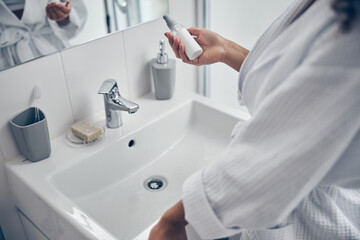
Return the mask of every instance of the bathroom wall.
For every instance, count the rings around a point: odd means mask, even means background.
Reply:
[[[275,19],[290,5],[293,0],[274,0],[270,1],[266,0],[225,0],[221,1],[215,0],[209,0],[210,4],[210,8],[209,21],[210,29],[235,42],[249,49],[252,48],[256,41]],[[237,99],[237,85],[238,73],[224,64],[215,64],[210,67],[210,96],[213,100],[235,107],[239,106]]]
[[[21,240],[26,238],[9,190],[5,171],[5,162],[20,154],[14,141],[8,125],[10,118],[33,104],[32,97],[34,85],[38,85],[41,90],[41,98],[36,105],[44,111],[48,120],[50,138],[53,139],[65,132],[72,123],[103,109],[103,99],[97,92],[103,80],[110,78],[117,80],[121,92],[124,97],[135,99],[151,91],[150,71],[149,60],[157,55],[159,40],[166,38],[162,35],[168,29],[161,18],[148,23],[128,29],[88,43],[48,56],[40,58],[4,71],[0,73],[0,208],[0,225],[7,240]],[[195,26],[196,13],[196,2],[191,0],[182,1],[170,0],[170,14],[180,22],[187,26]],[[196,67],[183,64],[178,60],[177,65],[177,87],[187,89],[191,91],[196,91]],[[170,57],[175,58],[168,45],[167,46]]]

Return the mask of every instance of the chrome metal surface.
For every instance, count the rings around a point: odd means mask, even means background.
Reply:
[[[112,79],[109,79],[104,81],[97,94],[104,94],[104,100],[106,119],[107,127],[112,128],[117,128],[122,126],[122,122],[121,111],[126,111],[130,114],[134,113],[139,109],[139,105],[122,97],[120,94],[116,81]]]
[[[160,64],[164,64],[168,63],[168,56],[166,52],[165,51],[165,42],[164,40],[160,40],[159,45],[159,49],[160,51],[157,56],[157,62]]]
[[[160,176],[150,176],[152,177],[148,177],[144,182],[143,185],[146,190],[155,192],[158,191],[164,190],[167,186],[167,181],[164,177]]]

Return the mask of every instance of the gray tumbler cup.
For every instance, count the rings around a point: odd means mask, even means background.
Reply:
[[[48,129],[47,120],[44,114],[39,108],[32,107],[25,110],[10,120],[10,125],[16,141],[19,148],[22,154],[29,160],[34,162],[42,160],[49,157],[51,152],[50,140],[49,135]]]

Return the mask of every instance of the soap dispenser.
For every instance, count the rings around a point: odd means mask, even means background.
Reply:
[[[151,60],[151,69],[154,86],[155,94],[155,98],[159,100],[165,100],[170,99],[173,95],[175,87],[175,77],[176,61],[173,59],[169,59],[167,53],[165,53],[165,41],[160,39],[160,43],[159,47],[160,51],[157,56],[158,57]]]

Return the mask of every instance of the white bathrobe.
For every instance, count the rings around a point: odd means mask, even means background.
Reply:
[[[231,142],[220,158],[209,166],[190,177],[183,186],[183,200],[186,219],[203,239],[212,239],[235,235],[231,239],[302,240],[321,240],[360,239],[360,43],[360,19],[356,22],[352,31],[344,35],[340,32],[330,5],[331,0],[320,0],[304,12],[312,0],[298,0],[293,3],[282,16],[276,20],[258,41],[243,64],[239,78],[239,93],[241,100],[248,108],[252,116],[249,121],[239,123],[234,129]]]
[[[84,4],[82,0],[71,0],[70,23],[64,27],[60,27],[56,22],[49,19],[46,14],[45,8],[49,0],[26,0],[23,15],[20,20],[10,11],[4,2],[0,0],[0,71],[7,68],[32,59],[41,56],[56,52],[68,46],[68,40],[77,34],[83,28],[86,18],[87,12]]]

